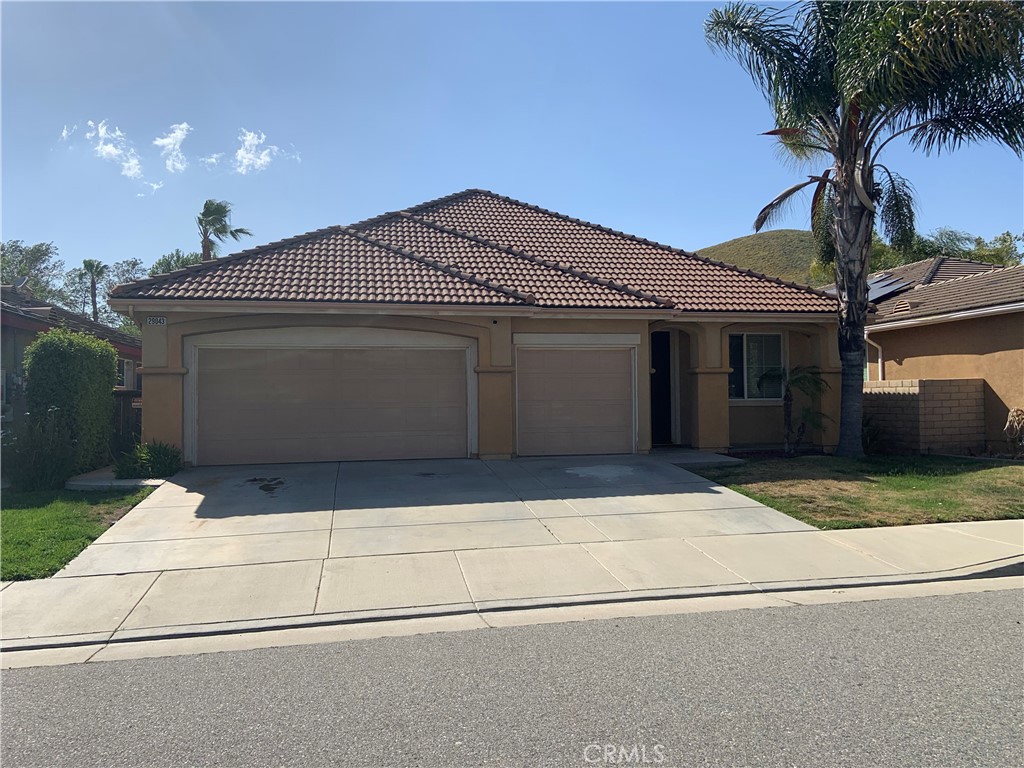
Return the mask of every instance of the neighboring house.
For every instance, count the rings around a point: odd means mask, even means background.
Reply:
[[[109,305],[143,326],[145,397],[143,438],[177,444],[191,464],[646,452],[655,444],[675,444],[710,450],[781,442],[781,392],[777,383],[758,384],[762,372],[781,365],[818,364],[832,387],[818,405],[832,419],[816,440],[827,448],[835,445],[839,390],[834,299],[816,290],[772,279],[481,190],[467,191],[348,226],[331,227],[116,288]]]
[[[1024,408],[1024,266],[1006,267],[948,257],[937,257],[871,276],[879,295],[874,300],[877,310],[866,332],[869,344],[868,380],[984,379],[985,442],[990,449],[1003,450],[1006,444],[1003,430],[1010,408]]]
[[[25,348],[42,332],[59,326],[87,333],[110,342],[118,351],[118,389],[136,389],[140,386],[136,371],[142,360],[142,343],[140,339],[51,304],[34,298],[23,288],[19,290],[11,286],[1,286],[0,291],[0,327],[2,355],[3,423],[5,428],[17,422],[24,410],[23,385],[24,370],[23,365]]]

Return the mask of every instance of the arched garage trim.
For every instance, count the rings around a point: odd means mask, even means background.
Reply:
[[[199,350],[206,348],[236,349],[241,348],[271,349],[376,348],[461,349],[465,351],[467,438],[468,456],[478,452],[478,401],[475,369],[478,362],[478,345],[475,337],[416,330],[353,326],[292,326],[286,327],[227,330],[183,336],[182,363],[187,371],[184,378],[183,440],[185,461],[197,463],[199,426],[198,422]]]

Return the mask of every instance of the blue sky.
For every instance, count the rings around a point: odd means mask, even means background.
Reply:
[[[206,198],[228,199],[235,208],[234,224],[254,231],[245,248],[333,224],[343,224],[471,187],[484,188],[676,246],[693,250],[749,233],[758,208],[807,172],[784,163],[761,132],[772,127],[768,110],[741,68],[705,45],[701,25],[712,3],[361,4],[357,3],[2,3],[2,237],[29,242],[54,241],[69,266],[91,257],[110,262],[136,256],[148,264],[171,249],[198,250],[194,218]],[[886,150],[889,165],[911,179],[917,191],[921,232],[948,225],[984,236],[1024,229],[1024,167],[1010,151],[994,145],[975,145],[936,159],[893,144]],[[798,204],[782,226],[807,227],[806,204]]]

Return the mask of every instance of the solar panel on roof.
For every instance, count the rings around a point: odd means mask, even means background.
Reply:
[[[868,290],[868,300],[872,302],[876,302],[901,291],[911,286],[912,282],[903,281],[897,278],[894,278],[889,281],[872,285],[869,281]]]

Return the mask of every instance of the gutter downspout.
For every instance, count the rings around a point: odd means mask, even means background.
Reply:
[[[884,370],[884,366],[883,351],[881,346],[870,338],[867,329],[865,329],[865,342],[876,349],[877,349],[878,355],[878,359],[879,381],[885,381]]]

